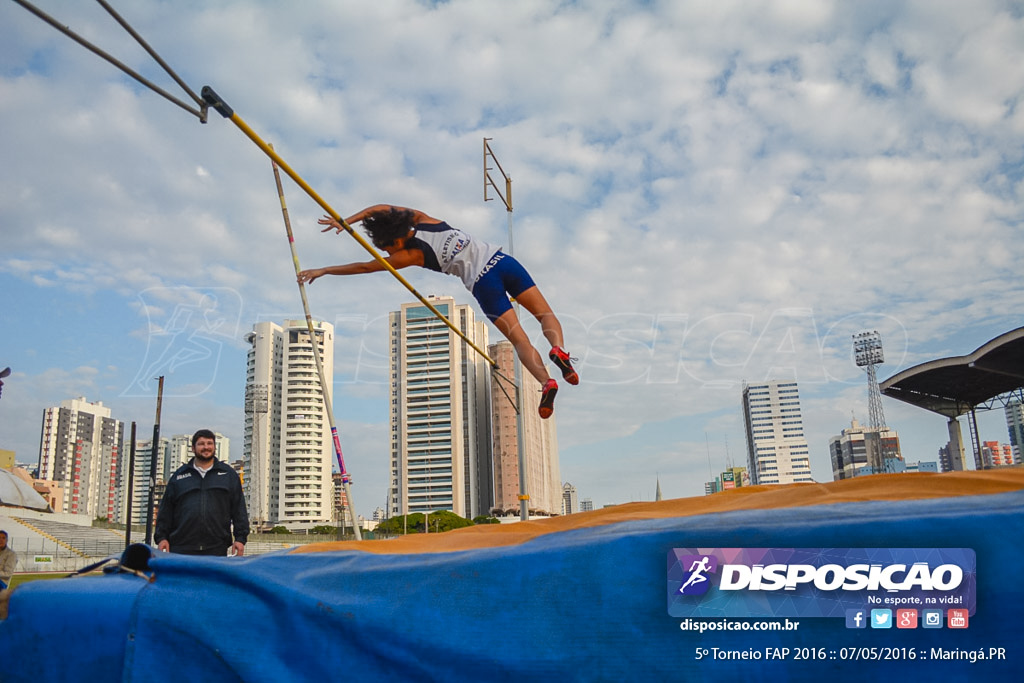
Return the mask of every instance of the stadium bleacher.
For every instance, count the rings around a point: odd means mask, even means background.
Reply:
[[[28,528],[53,538],[57,543],[84,557],[93,558],[103,558],[123,552],[125,547],[124,533],[111,529],[83,526],[55,520],[37,518],[31,519],[24,519],[17,516],[11,516],[16,521]]]

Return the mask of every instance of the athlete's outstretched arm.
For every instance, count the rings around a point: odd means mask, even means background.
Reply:
[[[361,222],[368,216],[375,213],[392,210],[407,211],[413,215],[412,220],[413,224],[421,223],[425,222],[430,223],[437,223],[441,221],[432,217],[419,210],[388,204],[377,204],[361,210],[345,219],[345,222],[351,225]],[[327,214],[317,222],[322,225],[326,226],[322,232],[326,232],[332,229],[339,233],[344,229],[340,223]]]
[[[326,275],[353,275],[377,272],[385,270],[384,266],[377,260],[359,262],[306,270],[301,271],[298,275],[298,283],[311,283],[320,277]],[[420,266],[424,264],[423,254],[420,250],[402,249],[384,259],[396,270],[412,266]]]

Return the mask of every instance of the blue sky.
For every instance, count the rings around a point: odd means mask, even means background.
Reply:
[[[1024,5],[1019,2],[494,2],[172,2],[143,0],[117,9],[195,90],[209,84],[342,215],[379,201],[414,206],[494,243],[506,243],[507,217],[501,202],[483,202],[482,139],[486,136],[513,181],[515,249],[561,318],[584,381],[559,393],[557,411],[562,476],[598,505],[653,498],[656,476],[666,497],[700,495],[710,472],[746,460],[739,400],[743,381],[798,380],[815,478],[830,480],[827,444],[854,416],[867,423],[866,380],[853,363],[851,335],[869,328],[881,332],[887,357],[879,378],[934,358],[968,353],[998,334],[1020,326],[1024,136]],[[189,433],[204,425],[227,434],[240,457],[246,333],[255,322],[303,316],[269,162],[237,128],[213,113],[206,125],[128,79],[12,2],[0,6],[0,365],[14,368],[0,401],[0,447],[36,461],[42,409],[78,395],[101,401],[145,433],[153,426],[157,374],[166,375],[163,433]],[[387,480],[386,315],[409,297],[387,274],[316,282],[309,290],[312,313],[337,325],[335,411],[359,513],[384,504]],[[98,5],[40,0],[38,6],[174,93],[177,88]],[[285,188],[300,261],[306,268],[365,258],[353,239],[319,233],[319,208],[287,179]],[[885,398],[882,404],[909,460],[932,460],[947,438],[944,419]],[[407,274],[419,291],[472,301],[457,279],[423,271]],[[981,416],[982,437],[1006,442],[1002,413]]]

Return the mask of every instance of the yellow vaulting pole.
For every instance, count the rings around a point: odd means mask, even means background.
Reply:
[[[203,100],[225,118],[229,119],[329,215],[341,224],[346,231],[411,293],[494,368],[498,365],[488,354],[472,341],[422,295],[357,232],[310,186],[264,141],[208,86],[204,86],[201,93]]]
[[[342,483],[352,520],[355,537],[358,542],[362,540],[351,491],[351,479],[346,469],[328,387],[328,379],[325,374],[314,326],[310,312],[304,283],[298,282],[312,350],[321,385],[325,410],[327,414],[337,461],[342,479]],[[297,279],[301,269],[294,243],[294,239],[280,175],[277,164],[272,158],[272,166],[295,271]],[[344,529],[345,520],[343,516],[341,523]],[[269,150],[274,148],[268,145]]]

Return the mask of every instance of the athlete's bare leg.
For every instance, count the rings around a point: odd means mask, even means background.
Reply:
[[[529,311],[541,324],[544,335],[553,347],[563,347],[563,332],[560,323],[537,286],[533,286],[516,297],[516,301]]]
[[[495,326],[513,345],[522,364],[536,379],[542,386],[550,378],[545,364],[541,356],[533,346],[528,337],[513,309],[507,311],[494,321]]]

